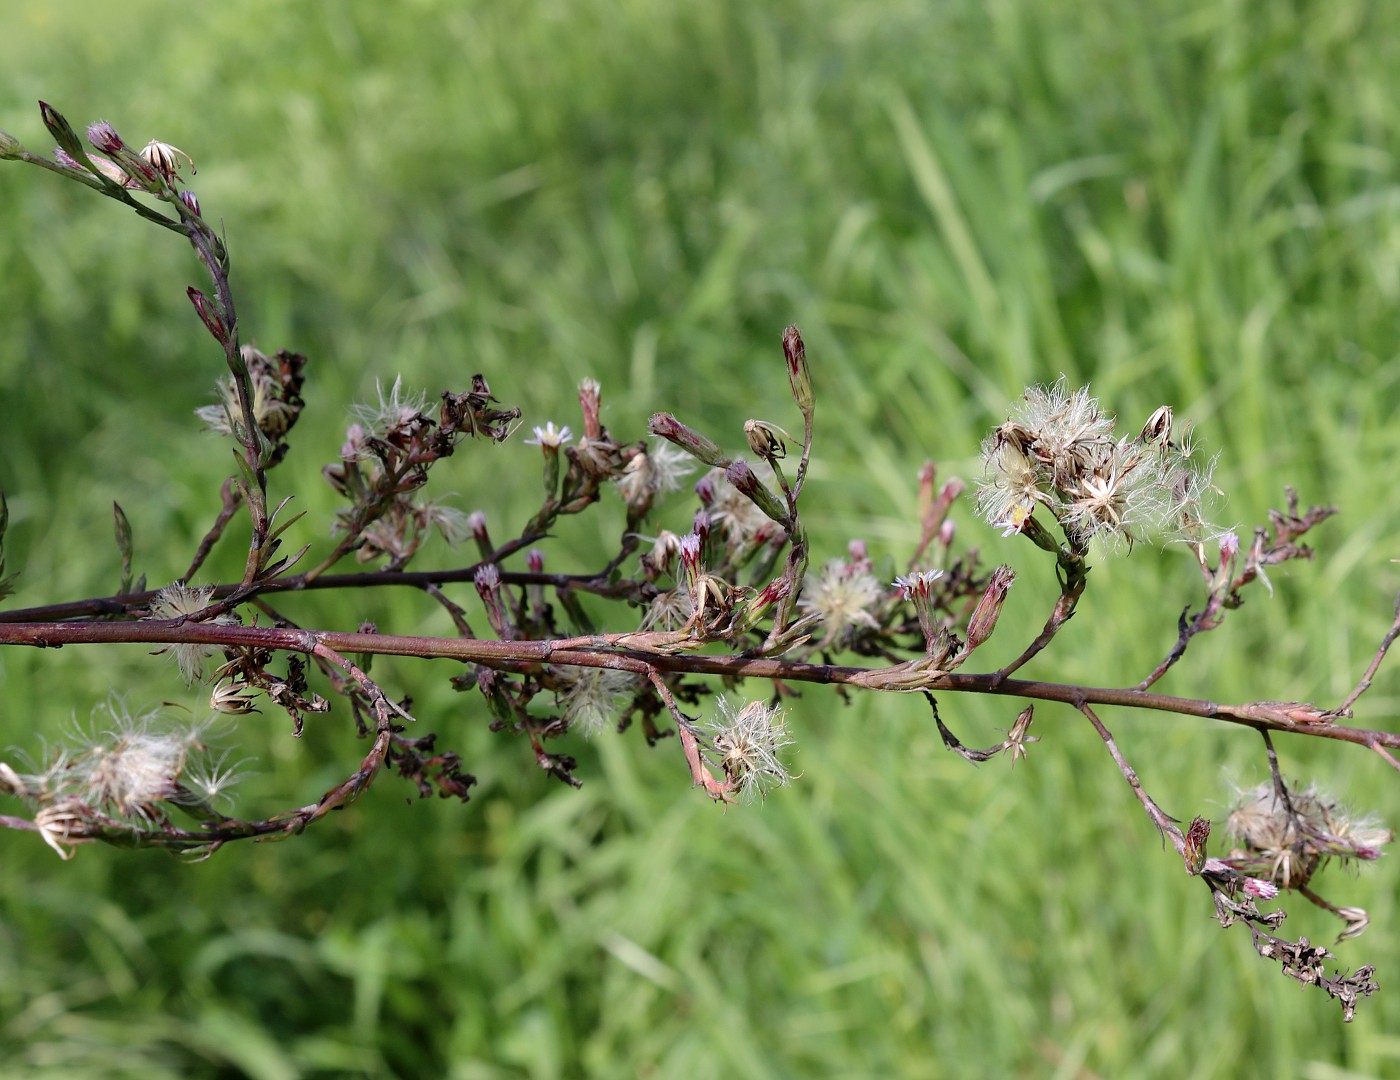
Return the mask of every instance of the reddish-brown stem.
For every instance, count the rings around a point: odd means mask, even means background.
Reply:
[[[1400,597],[1397,597],[1394,620],[1372,660],[1356,686],[1336,711],[1338,715],[1349,716],[1351,708],[1355,703],[1370,687],[1374,676],[1384,659],[1389,649],[1400,635]]]
[[[189,567],[180,580],[188,583],[192,580],[223,533],[228,524],[236,514],[242,500],[234,487],[232,477],[225,480],[221,490],[221,509],[214,523],[201,540]]]
[[[1166,814],[1145,791],[1135,771],[1122,755],[1112,735],[1087,702],[1081,702],[1078,707],[1090,721],[1105,744],[1123,776],[1143,806],[1150,819],[1160,832],[1171,840],[1177,852],[1185,857],[1186,843],[1184,835],[1173,819]]]
[[[1278,731],[1363,745],[1395,763],[1391,750],[1400,750],[1400,733],[1348,727],[1332,723],[1323,711],[1303,704],[1265,701],[1233,705],[1122,688],[1103,688],[1001,678],[1000,672],[983,674],[949,673],[905,667],[865,668],[806,663],[741,655],[688,655],[646,651],[646,646],[675,649],[677,635],[634,633],[539,641],[475,640],[184,623],[144,621],[134,622],[0,624],[0,644],[46,647],[119,642],[150,644],[192,643],[313,653],[318,643],[337,651],[450,659],[504,669],[523,664],[552,664],[621,669],[646,675],[651,671],[768,679],[884,690],[974,693],[1061,702],[1080,708],[1087,704],[1151,710],[1239,724],[1260,731]]]
[[[436,571],[373,571],[323,576],[309,580],[306,574],[291,575],[260,583],[252,588],[229,584],[216,585],[212,597],[220,603],[205,613],[205,617],[212,617],[237,605],[221,603],[235,596],[240,603],[255,595],[316,590],[397,586],[425,589],[429,586],[472,582],[478,570],[489,563],[481,562],[464,568]],[[48,622],[97,616],[111,616],[143,611],[156,596],[159,590],[147,590],[139,593],[122,594],[79,601],[0,611],[0,623]],[[629,581],[610,582],[601,574],[554,574],[501,571],[501,582],[505,585],[534,585],[575,590],[614,599],[642,599],[645,586]],[[503,559],[540,539],[539,535],[532,534],[502,545],[494,554],[493,560]]]

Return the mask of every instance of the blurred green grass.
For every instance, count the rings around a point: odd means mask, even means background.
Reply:
[[[46,147],[34,102],[42,96],[79,123],[104,117],[137,142],[156,134],[195,154],[201,203],[227,227],[246,338],[310,354],[309,409],[275,485],[310,512],[296,539],[319,543],[333,501],[315,473],[340,444],[347,405],[397,375],[433,391],[481,372],[534,423],[571,421],[577,379],[602,379],[609,427],[630,439],[663,407],[737,446],[743,418],[790,416],[777,336],[788,321],[803,326],[820,396],[811,517],[820,558],[860,535],[893,567],[915,543],[914,474],[926,456],[970,479],[979,440],[1025,384],[1069,373],[1133,423],[1167,400],[1219,451],[1227,517],[1248,528],[1279,502],[1284,481],[1344,512],[1317,537],[1318,562],[1290,567],[1166,680],[1164,690],[1222,699],[1342,697],[1390,621],[1396,456],[1400,26],[1388,7],[1352,2],[1255,5],[788,2],[282,5],[244,0],[209,9],[65,0],[0,12],[0,127]],[[404,804],[409,790],[385,778],[354,808],[291,844],[227,849],[203,866],[88,847],[66,866],[30,837],[7,837],[0,886],[0,1046],[12,1076],[1109,1076],[1387,1076],[1399,1057],[1394,863],[1326,881],[1333,900],[1371,909],[1373,929],[1338,958],[1378,964],[1383,990],[1343,1029],[1336,1008],[1265,967],[1240,931],[1221,932],[1083,724],[1047,708],[1029,762],[971,770],[940,749],[921,702],[806,694],[798,706],[800,782],[762,806],[721,814],[689,790],[673,744],[649,750],[634,735],[579,745],[585,789],[551,787],[430,664],[377,666],[483,780],[471,805]],[[110,501],[132,517],[141,569],[157,584],[178,574],[214,509],[228,451],[194,431],[219,362],[181,293],[197,272],[180,246],[73,186],[15,167],[0,170],[0,467],[23,606],[114,589]],[[1185,553],[1146,551],[1098,566],[1079,616],[1035,673],[1106,685],[1136,680],[1168,647],[1197,580]],[[37,750],[116,689],[196,707],[165,667],[134,649],[0,652],[0,743]],[[1107,718],[1150,790],[1175,814],[1223,814],[1231,781],[1256,782],[1262,759],[1247,733],[1127,714]],[[321,792],[360,752],[334,714],[296,743],[274,715],[245,722],[239,743],[259,758],[246,807],[268,811]],[[528,514],[534,456],[515,445],[467,448],[436,480],[464,509],[487,508],[498,538]],[[1284,742],[1284,765],[1394,819],[1394,781],[1357,751]],[[289,598],[289,614],[326,625],[446,631],[426,602],[407,595]],[[1043,619],[1049,575],[1031,555],[963,517],[964,536],[1022,572],[993,651]],[[548,556],[555,570],[597,566],[621,518],[562,529]],[[947,699],[943,711],[968,742],[995,742],[1010,705]],[[1397,682],[1383,670],[1364,717],[1380,727],[1396,712]],[[1287,931],[1327,941],[1335,926],[1294,903]],[[235,574],[236,543],[212,569]]]

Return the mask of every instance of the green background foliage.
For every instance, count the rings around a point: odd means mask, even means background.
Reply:
[[[1287,484],[1344,512],[1317,535],[1318,561],[1289,567],[1192,653],[1161,689],[1220,700],[1342,698],[1391,619],[1400,286],[1400,26],[1390,7],[1349,0],[1276,4],[618,1],[185,4],[11,3],[0,14],[0,127],[47,149],[34,101],[49,100],[79,126],[103,117],[137,145],[156,135],[194,154],[203,210],[227,230],[246,341],[309,354],[308,410],[272,488],[309,513],[291,539],[325,548],[334,499],[317,474],[342,440],[347,406],[401,373],[409,386],[462,389],[476,370],[531,423],[577,423],[572,388],[586,374],[603,381],[607,425],[628,440],[662,407],[736,448],[748,416],[793,424],[778,338],[789,321],[804,328],[820,401],[808,510],[818,564],[859,535],[893,577],[916,542],[915,477],[922,460],[974,480],[978,442],[1025,385],[1067,373],[1135,426],[1167,401],[1218,451],[1227,523],[1259,524]],[[762,805],[722,813],[691,789],[674,740],[649,750],[636,731],[568,746],[583,760],[581,792],[540,776],[522,740],[490,733],[479,701],[450,693],[442,664],[382,660],[374,670],[483,780],[469,806],[417,801],[392,777],[294,843],[227,848],[204,865],[88,846],[67,866],[30,835],[0,836],[0,1043],[6,1076],[890,1077],[1363,1077],[1400,1070],[1400,969],[1393,856],[1356,879],[1329,870],[1321,891],[1372,911],[1371,931],[1337,950],[1341,964],[1376,963],[1382,987],[1353,1024],[1255,957],[1243,928],[1221,931],[1081,718],[1046,706],[1028,762],[972,768],[943,751],[920,699],[805,692],[794,708],[800,781]],[[229,449],[196,429],[222,361],[182,294],[199,272],[183,245],[77,186],[17,165],[0,169],[0,480],[9,497],[18,607],[108,593],[117,583],[109,504],[120,501],[136,530],[137,568],[158,585],[178,575],[215,509]],[[1186,551],[1144,549],[1096,567],[1078,616],[1028,675],[1098,684],[1134,683],[1167,649],[1200,581]],[[202,707],[165,662],[134,647],[0,652],[0,743],[41,754],[115,690],[133,703]],[[1232,785],[1264,778],[1259,740],[1192,720],[1108,713],[1124,751],[1169,813],[1224,818]],[[239,811],[263,814],[316,798],[363,752],[340,709],[292,740],[287,719],[265,712],[239,723],[237,753],[257,757]],[[517,441],[466,448],[433,475],[463,510],[485,509],[499,541],[531,513],[538,455]],[[1045,618],[1053,579],[1029,544],[1001,540],[961,510],[960,537],[1022,574],[984,665],[1012,656]],[[1358,749],[1284,739],[1284,769],[1397,821],[1396,779]],[[407,592],[287,598],[291,617],[327,628],[449,633],[429,601]],[[597,567],[623,520],[616,501],[564,527],[547,552],[551,570]],[[942,712],[969,744],[997,742],[1015,703],[945,699]],[[1297,901],[1285,931],[1330,941],[1337,924]],[[1391,724],[1398,683],[1383,671],[1361,718]],[[235,577],[243,560],[233,539],[208,572]],[[680,500],[657,523],[683,528],[690,509]],[[609,629],[634,617],[592,606]]]

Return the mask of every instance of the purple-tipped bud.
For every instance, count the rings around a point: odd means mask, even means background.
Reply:
[[[787,510],[756,476],[746,462],[739,460],[731,463],[725,471],[726,479],[771,519],[783,525],[789,520]]]
[[[87,132],[88,140],[95,149],[107,154],[115,154],[126,148],[119,134],[111,124],[105,121],[100,121],[89,125]]]
[[[814,397],[809,370],[805,355],[805,347],[797,326],[790,326],[785,329],[782,341],[793,397],[799,408],[805,414],[811,411],[814,405]]]
[[[67,168],[74,169],[80,169],[83,167],[70,154],[61,147],[56,147],[53,153],[53,157],[56,163]]]
[[[693,579],[700,572],[700,558],[702,547],[702,542],[700,537],[693,532],[681,538],[679,547],[683,567],[689,578]]]
[[[530,573],[538,574],[543,572],[545,560],[544,554],[539,548],[531,548],[527,553],[526,560],[527,564],[527,568]]]
[[[702,505],[706,507],[713,505],[715,498],[714,478],[712,474],[707,474],[699,479],[694,486],[694,490]]]
[[[13,136],[4,130],[0,130],[0,159],[17,159],[23,152],[23,145]]]
[[[956,523],[952,520],[945,520],[939,528],[937,536],[937,540],[940,545],[947,548],[952,546],[956,533]]]
[[[1206,576],[1209,585],[1214,591],[1228,588],[1233,578],[1234,566],[1240,545],[1239,536],[1233,531],[1221,537],[1219,543],[1219,561],[1213,572],[1204,565],[1204,556],[1202,556],[1202,569]]]
[[[693,533],[698,536],[702,547],[708,540],[712,527],[712,518],[708,511],[702,509],[697,511],[693,517]]]
[[[222,345],[227,346],[229,331],[213,302],[197,288],[192,286],[187,288],[187,294],[199,315],[214,338]]]
[[[474,584],[483,603],[489,622],[500,638],[507,639],[511,636],[500,596],[500,572],[495,564],[487,564],[478,568],[474,575]]]
[[[202,216],[199,202],[195,193],[187,189],[180,191],[179,196],[181,201],[191,213],[198,217]]]
[[[744,604],[740,617],[739,625],[743,630],[753,629],[772,607],[791,594],[791,582],[785,577],[780,577],[770,581],[767,585]]]
[[[969,651],[979,646],[991,636],[995,628],[1008,591],[1015,578],[1015,571],[1003,564],[995,569],[969,621],[967,647]]]
[[[732,462],[715,443],[682,423],[669,413],[656,413],[649,419],[648,428],[652,435],[664,438],[698,459],[713,467],[726,468]]]
[[[44,101],[40,101],[41,117],[46,126],[58,143],[60,148],[73,159],[79,159],[85,155],[79,138],[67,120],[51,106]]]

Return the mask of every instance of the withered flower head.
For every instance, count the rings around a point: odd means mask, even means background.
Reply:
[[[1165,405],[1157,410],[1137,437],[1113,437],[1114,420],[1083,387],[1071,392],[1064,377],[1049,387],[1031,387],[1006,421],[982,443],[986,476],[977,495],[976,511],[1007,535],[1029,529],[1031,516],[1041,508],[1054,517],[1072,540],[1083,545],[1098,537],[1111,550],[1127,548],[1146,536],[1199,539],[1219,532],[1207,523],[1201,506],[1212,491],[1209,463],[1203,467],[1192,464],[1189,438],[1178,445],[1171,441],[1172,410]]]
[[[189,164],[192,175],[197,172],[193,162],[189,155],[173,145],[153,139],[140,151],[140,156],[160,173],[168,183],[173,183],[179,176],[179,157]]]
[[[748,702],[737,708],[723,697],[718,701],[720,718],[710,721],[712,759],[724,772],[728,783],[740,798],[765,797],[769,790],[790,783],[791,775],[779,757],[780,752],[795,741],[789,735],[781,708],[756,701]]]
[[[214,590],[212,586],[193,587],[177,582],[161,589],[149,606],[148,619],[158,621],[181,619],[197,613],[209,606]],[[204,678],[204,659],[214,654],[214,646],[195,643],[178,643],[165,646],[156,652],[170,654],[177,664],[182,679],[189,685]],[[237,623],[236,615],[226,614],[212,620],[214,624],[232,625]]]
[[[1316,787],[1289,791],[1285,801],[1269,782],[1238,792],[1235,806],[1227,818],[1226,829],[1239,848],[1231,852],[1230,862],[1242,871],[1270,881],[1285,889],[1304,887],[1327,860],[1333,858],[1346,862],[1376,860],[1395,835],[1370,816],[1354,817],[1333,798]]]
[[[884,586],[871,574],[868,560],[837,560],[829,561],[818,575],[809,574],[805,579],[798,606],[803,613],[819,615],[823,634],[821,645],[828,646],[842,643],[863,629],[877,630],[879,624],[873,611],[887,596]]]

